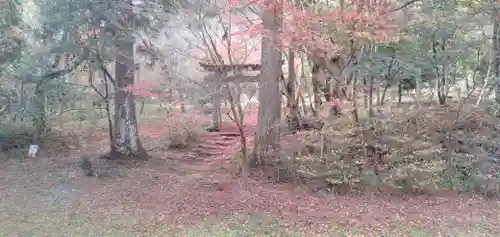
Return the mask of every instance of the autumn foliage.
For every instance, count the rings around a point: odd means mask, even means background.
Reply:
[[[265,32],[260,19],[251,21],[244,17],[238,15],[236,9],[249,6],[265,11],[282,12],[282,29],[277,33],[278,43],[283,48],[291,47],[297,50],[302,50],[330,55],[338,54],[351,42],[365,41],[378,42],[397,41],[399,36],[398,28],[395,24],[394,15],[390,10],[392,5],[385,3],[372,3],[362,0],[346,0],[344,8],[326,6],[319,4],[308,6],[299,6],[288,1],[278,0],[254,0],[243,2],[236,0],[230,0],[227,8],[228,16],[232,22],[242,26],[243,30],[231,33],[235,37],[252,37],[260,35],[269,35],[270,32]]]
[[[130,85],[127,87],[127,91],[132,92],[134,95],[139,96],[153,96],[153,93],[151,92],[152,86],[153,88],[153,83],[146,81],[141,81],[137,82],[133,83],[135,84]]]

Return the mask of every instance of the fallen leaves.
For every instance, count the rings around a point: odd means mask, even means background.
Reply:
[[[224,219],[237,215],[260,217],[259,222],[264,222],[263,215],[274,217],[279,221],[272,224],[271,233],[277,233],[279,228],[285,225],[306,236],[319,236],[319,232],[328,232],[322,236],[334,236],[327,233],[342,223],[346,224],[345,228],[351,232],[358,228],[372,234],[400,233],[396,227],[423,227],[429,231],[440,231],[444,228],[455,229],[472,227],[477,225],[489,229],[487,233],[499,233],[497,210],[500,208],[500,203],[496,201],[488,201],[478,198],[468,199],[449,194],[446,198],[424,196],[399,198],[388,195],[343,196],[314,194],[301,190],[294,190],[290,184],[272,184],[262,179],[250,179],[248,191],[241,190],[241,183],[226,171],[219,168],[229,162],[229,156],[235,149],[238,137],[220,144],[222,155],[200,158],[190,162],[185,158],[185,152],[174,153],[167,151],[156,154],[155,158],[134,167],[119,166],[126,175],[113,180],[97,180],[93,183],[78,176],[66,177],[68,183],[73,189],[86,192],[78,197],[78,201],[70,207],[72,212],[93,217],[88,221],[94,221],[104,228],[130,230],[126,225],[130,224],[152,234],[155,228],[170,226],[181,226],[185,229],[211,218]],[[0,184],[3,203],[15,203],[19,210],[27,212],[22,202],[32,203],[29,208],[35,207],[38,212],[45,212],[41,207],[36,205],[36,187],[51,187],[55,183],[61,182],[62,177],[54,174],[66,174],[75,167],[60,164],[75,160],[71,157],[53,157],[49,161],[42,157],[36,160],[27,160],[14,166],[12,161],[1,166]],[[247,131],[251,132],[257,121],[256,111],[247,114]],[[150,126],[141,126],[146,130],[150,130],[160,135],[167,130],[162,130],[164,124],[160,123]],[[208,133],[201,138],[202,142],[217,140],[217,134]],[[231,132],[236,128],[224,123],[224,132]],[[252,228],[247,218],[245,224],[240,228]],[[350,236],[371,236],[357,233]],[[94,153],[97,147],[89,145]],[[67,213],[66,207],[58,206]],[[234,230],[234,226],[223,229]],[[158,236],[179,236],[161,234]],[[219,185],[223,190],[213,187]],[[397,236],[406,236],[403,232]],[[170,162],[176,157],[176,162]]]

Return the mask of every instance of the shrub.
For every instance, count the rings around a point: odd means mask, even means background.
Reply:
[[[166,144],[166,147],[174,149],[180,149],[188,147],[199,139],[200,135],[204,133],[205,129],[204,129],[202,121],[198,116],[185,114],[171,113],[163,125],[166,130],[164,135],[160,139],[162,143]]]
[[[35,137],[36,131],[35,127],[33,125],[31,120],[20,121],[22,120],[13,121],[12,119],[4,119],[0,121],[0,152],[5,152],[10,151],[9,155],[23,156],[27,154],[28,148],[33,142]],[[38,145],[42,148],[47,148],[53,151],[60,151],[77,146],[78,146],[78,136],[66,133],[63,134],[59,131],[52,130],[49,126],[38,142]]]
[[[79,160],[77,166],[78,164],[78,168],[79,168],[84,172],[85,176],[92,176],[94,172],[93,172],[92,168],[92,164],[88,157],[82,156]]]
[[[13,122],[10,120],[4,120],[0,122],[0,148],[2,151],[6,151],[17,148],[21,148],[28,147],[32,141],[35,133],[35,129],[30,123],[18,121],[19,122]]]
[[[426,112],[410,115],[392,115],[386,118],[382,116],[374,118],[371,126],[361,127],[350,120],[336,118],[331,127],[325,127],[325,147],[321,160],[318,152],[295,155],[299,157],[299,164],[295,173],[299,174],[299,178],[320,180],[329,187],[342,187],[347,186],[351,189],[364,189],[368,187],[387,187],[404,192],[431,192],[444,189],[451,189],[463,193],[478,192],[492,196],[498,196],[500,189],[500,153],[496,149],[500,143],[500,128],[497,124],[497,118],[487,116],[485,112],[475,108],[464,110],[458,120],[444,113],[442,109],[429,108]],[[309,142],[320,144],[318,136],[314,138],[303,139]]]

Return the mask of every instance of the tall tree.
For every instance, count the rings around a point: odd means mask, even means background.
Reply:
[[[493,64],[492,62],[493,68],[493,72],[495,79],[495,100],[498,106],[500,106],[500,10],[497,2],[494,2],[492,11],[493,31],[492,42]],[[497,116],[500,116],[500,112],[497,112]]]
[[[136,116],[135,97],[132,90],[127,89],[133,86],[136,72],[134,57],[135,49],[135,38],[133,34],[135,29],[135,24],[132,0],[127,0],[127,4],[123,8],[123,17],[127,23],[124,27],[128,27],[127,33],[117,37],[117,52],[115,64],[115,97],[114,101],[115,111],[115,123],[114,128],[115,134],[113,138],[111,156],[112,158],[121,156],[130,157],[147,158],[146,153],[142,146],[138,132],[138,125]]]
[[[258,98],[259,102],[258,121],[258,125],[254,141],[254,154],[256,161],[262,164],[263,158],[268,155],[270,151],[274,151],[279,150],[280,144],[278,124],[281,118],[281,98],[279,84],[280,78],[282,74],[281,66],[282,60],[282,55],[278,45],[278,34],[282,27],[282,0],[276,0],[274,1],[265,1],[262,16],[263,27],[268,34],[264,34],[262,40],[261,68]]]
[[[397,38],[397,27],[393,22],[393,17],[387,12],[388,4],[366,4],[366,1],[353,0],[349,5],[352,10],[344,14],[338,14],[338,10],[334,6],[331,10],[317,11],[312,8],[302,9],[297,7],[296,4],[281,0],[268,0],[264,1],[253,1],[247,5],[253,10],[260,9],[260,19],[244,23],[241,31],[232,33],[232,35],[239,35],[246,37],[262,34],[262,65],[259,92],[259,123],[254,142],[254,150],[255,158],[260,158],[272,148],[279,148],[279,132],[277,128],[281,112],[279,90],[279,78],[281,74],[281,50],[289,48],[298,51],[305,51],[312,57],[314,62],[319,64],[333,76],[338,76],[328,59],[342,53],[344,46],[356,40],[367,40],[381,42],[391,41]],[[339,15],[345,16],[346,24],[339,27]],[[231,0],[229,9],[235,9],[238,4],[238,0]],[[285,11],[286,17],[282,16]]]

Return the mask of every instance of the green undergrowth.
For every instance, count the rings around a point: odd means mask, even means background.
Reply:
[[[305,148],[293,155],[288,156],[287,162],[282,162],[289,173],[303,180],[320,180],[339,192],[363,190],[368,187],[387,188],[404,193],[430,193],[443,190],[454,190],[463,194],[479,193],[494,197],[500,196],[500,153],[497,148],[500,141],[498,119],[479,108],[469,106],[460,110],[460,116],[457,117],[458,109],[451,109],[447,112],[441,108],[430,107],[419,111],[403,111],[379,114],[370,121],[365,117],[361,117],[359,123],[355,123],[352,118],[346,116],[333,118],[332,122],[327,124],[323,131],[324,138],[319,138],[316,133],[300,139]]]

